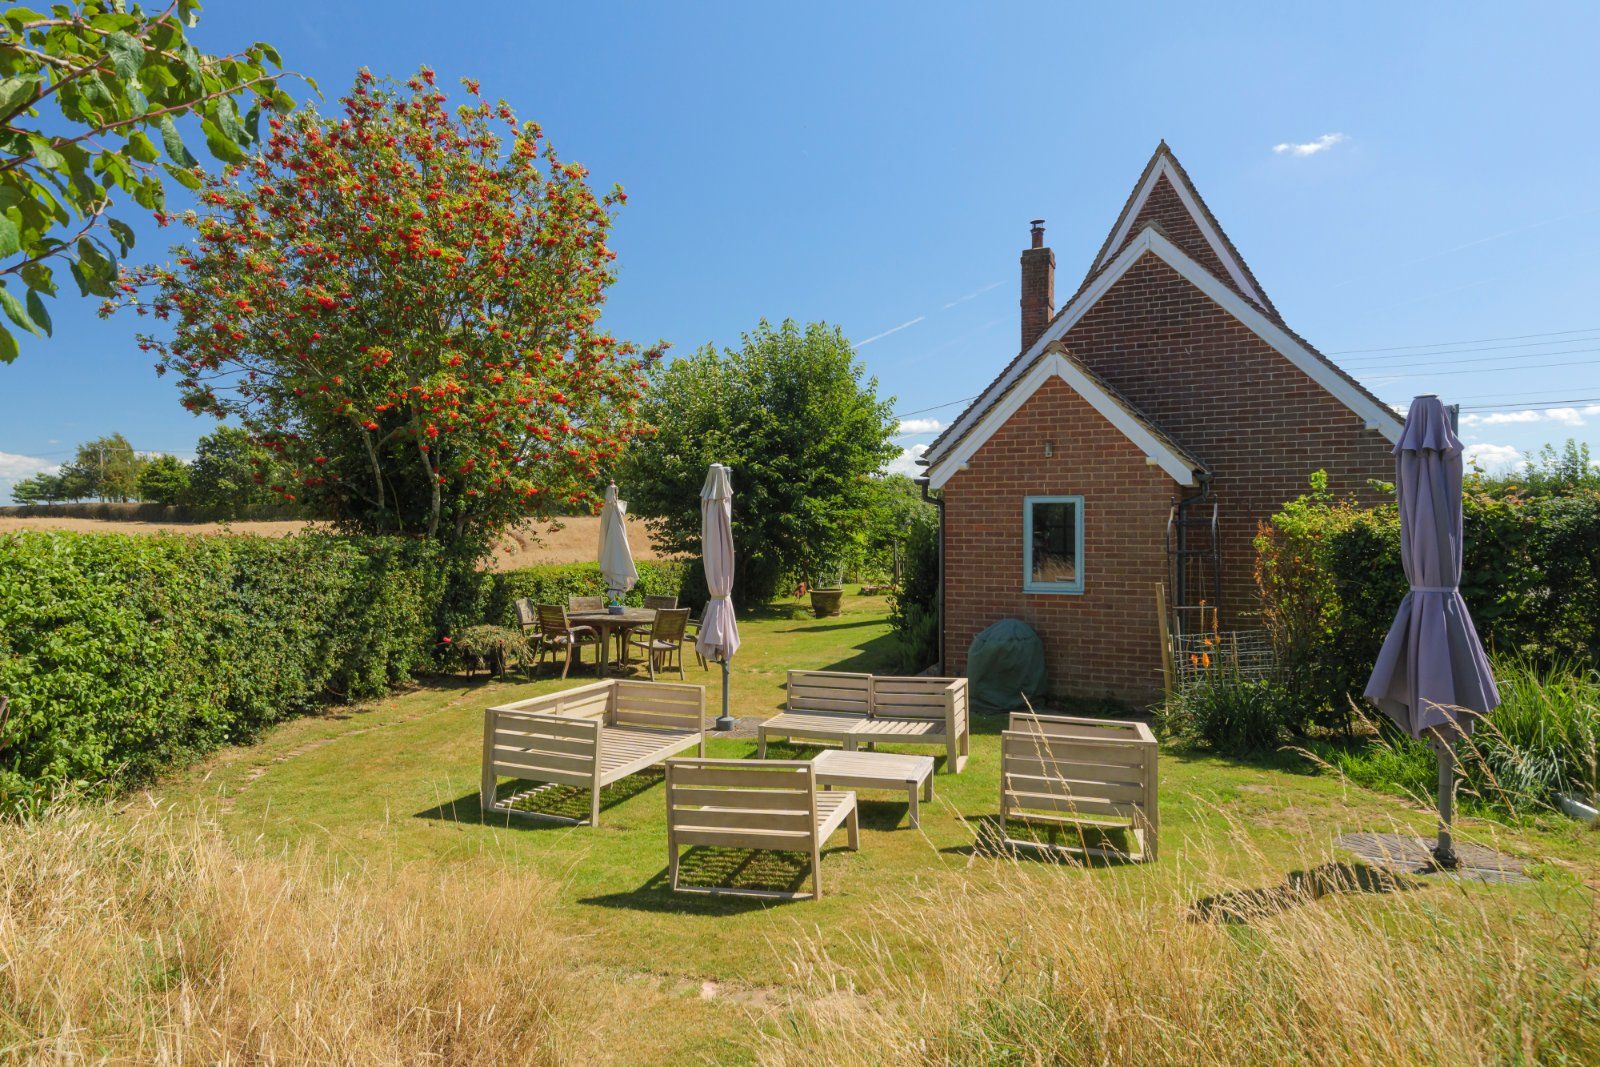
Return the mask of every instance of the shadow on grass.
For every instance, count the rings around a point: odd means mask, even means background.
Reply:
[[[879,626],[883,625],[883,620],[875,617],[834,622],[819,622],[813,625],[795,627],[788,632],[795,633],[828,633],[840,630],[870,626]]]
[[[521,781],[500,782],[495,799],[501,803],[510,802],[516,810],[587,822],[590,814],[590,796],[588,790],[572,786]],[[474,792],[452,801],[416,813],[412,817],[527,830],[565,828],[568,824],[550,820],[482,812],[478,794]],[[611,809],[664,781],[664,771],[659,768],[650,768],[606,786],[601,790],[601,813]]]
[[[1206,897],[1194,902],[1189,917],[1195,921],[1245,925],[1328,896],[1359,894],[1383,894],[1413,890],[1421,886],[1419,882],[1360,864],[1330,862],[1309,869],[1291,872],[1280,885],[1233,891]]]
[[[852,655],[821,667],[820,670],[865,673],[886,673],[896,654],[896,640],[892,634],[884,634],[855,647]]]
[[[1163,743],[1160,759],[1185,763],[1221,762],[1263,771],[1274,771],[1310,777],[1321,775],[1326,768],[1306,756],[1302,750],[1291,745],[1273,751],[1253,753],[1229,753],[1169,741]]]
[[[1029,827],[1014,819],[1011,825],[1013,840],[1031,842],[1047,847],[1036,848],[1016,845],[1006,841],[998,813],[965,819],[974,832],[974,842],[940,849],[943,854],[1034,861],[1045,865],[1078,868],[1110,868],[1140,865],[1126,856],[1135,843],[1128,828],[1039,824]],[[1123,856],[1100,856],[1082,854],[1086,848],[1117,852]]]
[[[693,888],[709,887],[773,893],[796,893],[810,887],[810,854],[697,846],[680,852],[679,884]],[[606,908],[686,914],[725,915],[755,911],[781,904],[804,902],[778,899],[672,891],[665,866],[636,890],[580,899],[580,903]],[[845,849],[840,845],[824,849],[822,862],[826,884],[829,857]]]

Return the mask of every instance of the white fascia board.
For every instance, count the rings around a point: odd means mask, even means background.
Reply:
[[[1152,170],[1126,212],[1104,255],[1096,263],[1094,269],[1099,269],[1127,237],[1140,212],[1162,176],[1166,177],[1204,237],[1241,291],[1250,295],[1259,306],[1266,307],[1265,298],[1243,270],[1236,257],[1200,207],[1188,182],[1182,179],[1167,156],[1163,156]]]
[[[1049,380],[1059,377],[1077,394],[1181,486],[1191,487],[1198,484],[1192,463],[1174,450],[1104,390],[1078,366],[1056,352],[1037,362],[1002,401],[994,406],[957,448],[928,469],[930,489],[943,487],[1009,419]]]

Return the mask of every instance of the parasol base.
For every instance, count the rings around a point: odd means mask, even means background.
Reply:
[[[719,659],[722,672],[722,713],[714,721],[715,730],[723,732],[731,731],[735,725],[735,719],[729,714],[729,664],[726,658]]]

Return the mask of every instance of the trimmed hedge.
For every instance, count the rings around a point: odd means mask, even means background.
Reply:
[[[1358,699],[1407,585],[1399,555],[1399,518],[1394,504],[1366,509],[1331,498],[1320,481],[1310,494],[1286,506],[1257,536],[1257,578],[1263,597],[1263,618],[1274,639],[1289,682],[1296,693],[1316,702],[1326,721],[1342,721],[1352,696]],[[1464,551],[1461,590],[1488,651],[1537,664],[1563,663],[1591,669],[1600,666],[1600,492],[1583,487],[1542,495],[1521,488],[1470,482],[1464,495]]]
[[[526,597],[537,603],[566,603],[569,597],[606,594],[606,586],[596,563],[546,565],[486,575],[482,617],[492,624],[516,626],[515,600]],[[678,561],[637,561],[636,566],[639,578],[635,586],[623,599],[628,605],[641,605],[645,595],[681,596],[684,591],[686,564]]]
[[[313,532],[280,539],[226,536],[138,536],[51,531],[0,535],[0,691],[12,699],[12,716],[0,741],[0,812],[64,786],[111,788],[144,782],[163,768],[197,758],[221,745],[249,740],[266,726],[330,701],[374,696],[439,663],[440,637],[475,623],[509,621],[515,596],[559,597],[602,590],[596,565],[554,566],[486,575],[452,564],[423,543],[395,538],[342,537]],[[682,565],[644,563],[636,593],[676,593]]]

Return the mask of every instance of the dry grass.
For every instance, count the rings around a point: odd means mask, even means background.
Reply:
[[[594,516],[578,516],[561,519],[556,525],[527,523],[506,533],[488,565],[494,570],[507,570],[536,565],[593,562],[597,559],[599,519]],[[28,530],[65,530],[83,532],[140,534],[243,534],[270,537],[286,537],[312,524],[296,520],[244,521],[229,523],[188,523],[105,520],[76,517],[18,516],[0,515],[0,534]],[[662,559],[642,522],[631,518],[628,523],[629,542],[636,560]]]
[[[1015,863],[999,891],[937,890],[878,909],[879,932],[833,953],[818,939],[802,944],[796,978],[808,991],[807,1005],[762,1052],[767,1063],[1143,1064],[1472,1064],[1600,1061],[1600,920],[1594,911],[1595,882],[1562,890],[1588,897],[1589,924],[1571,923],[1572,908],[1525,913],[1509,924],[1497,889],[1396,881],[1366,868],[1327,864],[1308,867],[1277,886],[1243,886],[1218,896],[1064,867],[1041,879],[1032,860]],[[931,970],[907,967],[907,958],[940,961]]]
[[[310,850],[283,857],[242,857],[208,824],[148,807],[133,814],[78,808],[0,830],[0,1060],[11,1062],[215,1063],[219,1062],[488,1064],[560,1062],[578,1042],[555,1015],[563,985],[562,948],[542,920],[545,898],[532,875],[503,872],[462,885],[440,868],[360,869],[335,877]]]

